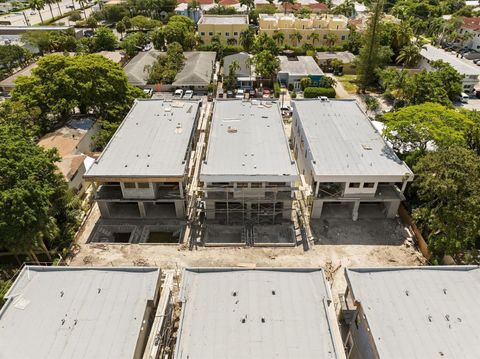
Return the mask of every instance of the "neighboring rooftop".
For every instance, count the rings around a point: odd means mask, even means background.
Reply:
[[[94,131],[95,119],[90,117],[79,117],[71,120],[64,126],[53,132],[47,134],[40,139],[38,143],[41,147],[48,149],[56,148],[61,158],[61,159],[56,165],[67,180],[70,180],[81,165],[86,161],[88,165],[94,160],[83,153],[79,146],[86,136],[90,135],[89,143],[93,134],[90,130]],[[90,142],[89,144],[81,147],[90,147]]]
[[[287,137],[284,130],[282,118],[278,104],[274,102],[266,101],[219,100],[215,102],[206,159],[202,165],[200,177],[202,181],[213,182],[220,182],[222,178],[226,180],[233,176],[240,181],[252,180],[251,176],[266,176],[269,181],[291,182],[298,179],[298,172],[295,162],[291,156]]]
[[[216,54],[215,52],[197,51],[193,52],[184,52],[185,59],[185,64],[182,70],[177,74],[173,83],[174,86],[208,86],[211,81]],[[147,85],[148,73],[148,67],[154,63],[162,52],[155,50],[151,50],[146,52],[140,52],[125,65],[124,69],[130,83],[135,86],[143,86]]]
[[[147,307],[156,299],[160,278],[160,270],[156,268],[119,268],[55,267],[25,266],[5,296],[7,301],[0,311],[0,353],[3,358],[64,358],[81,359],[100,358],[131,359],[138,349],[137,342],[144,327],[143,320]]]
[[[196,123],[199,101],[179,101],[169,102],[162,100],[143,100],[137,99],[129,112],[99,158],[86,174],[84,178],[103,178],[160,177],[179,177],[185,175],[187,156],[192,135]]]
[[[354,301],[359,302],[364,312],[369,328],[380,358],[476,358],[480,352],[480,335],[479,331],[480,315],[479,305],[480,281],[480,268],[476,266],[425,266],[427,267],[357,268],[346,269],[346,276]]]
[[[351,63],[355,59],[355,55],[352,53],[348,51],[343,51],[341,52],[318,52],[317,51],[316,56],[319,61],[323,61],[337,59],[342,61],[342,63],[346,64]]]
[[[224,25],[242,25],[244,24],[248,25],[248,15],[203,15],[201,19],[199,20],[198,24],[203,24]]]
[[[220,359],[227,358],[345,358],[339,335],[329,286],[325,279],[322,269],[249,269],[213,268],[211,269],[186,269],[184,273],[179,297],[182,304],[182,312],[177,337],[175,359],[198,358]],[[214,300],[211,293],[215,293]]]
[[[125,65],[124,70],[128,78],[129,83],[135,86],[146,86],[148,77],[148,72],[147,67],[152,65],[156,61],[158,57],[162,52],[153,49],[145,52],[140,52],[135,56]]]
[[[480,29],[480,17],[463,17],[460,19],[464,22],[463,23],[461,27],[475,31],[479,31]],[[478,1],[476,1],[477,7],[478,5]]]
[[[280,68],[279,73],[287,73],[292,76],[300,76],[319,75],[323,75],[323,72],[315,61],[312,56],[297,56],[291,57],[283,56],[279,56],[280,62]]]
[[[434,61],[441,60],[449,64],[457,71],[462,75],[480,75],[480,68],[472,63],[457,57],[453,54],[441,49],[428,44],[422,48],[420,52],[423,57],[429,61]]]
[[[255,79],[256,76],[255,71],[255,66],[251,60],[252,56],[245,52],[238,53],[226,56],[224,58],[223,72],[224,76],[228,76],[230,70],[230,66],[235,60],[239,67],[236,73],[236,77],[246,77]]]
[[[171,85],[180,87],[197,86],[208,86],[211,82],[213,71],[215,64],[216,52],[197,51],[193,52],[184,52],[185,59],[185,65],[181,71],[175,76],[175,80]]]
[[[299,100],[292,101],[294,113],[303,129],[308,147],[311,152],[312,162],[316,177],[321,180],[326,180],[332,177],[343,176],[348,180],[355,176],[382,176],[386,179],[390,179],[394,182],[402,178],[407,174],[413,179],[413,174],[406,164],[397,157],[392,149],[387,144],[358,105],[355,100],[332,100],[324,101],[317,99]]]

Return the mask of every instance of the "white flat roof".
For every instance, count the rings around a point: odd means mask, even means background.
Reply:
[[[230,25],[235,25],[248,24],[248,16],[246,15],[203,15],[201,19],[199,20],[199,24],[212,24],[219,25],[217,24]]]
[[[0,311],[0,358],[50,358],[90,359],[94,358],[131,359],[134,355],[148,301],[154,300],[160,282],[160,270],[156,268],[119,268],[53,267],[25,266],[6,295],[7,302]]]
[[[290,182],[298,180],[298,170],[289,149],[288,140],[284,130],[282,118],[278,103],[267,101],[217,100],[215,102],[206,158],[201,168],[200,179],[207,182],[240,181],[253,181]]]
[[[277,56],[280,60],[280,68],[279,73],[287,73],[293,76],[306,76],[317,75],[319,76],[324,74],[323,72],[315,61],[312,56],[297,56],[293,57],[281,56]]]
[[[480,75],[480,68],[472,63],[465,59],[458,58],[453,54],[441,49],[428,44],[421,49],[421,55],[425,58],[430,61],[434,61],[441,60],[449,64],[462,75]]]
[[[181,318],[177,336],[175,359],[200,358],[218,359],[231,358],[299,358],[308,359],[345,358],[342,345],[338,345],[339,332],[336,322],[330,290],[321,269],[244,269],[222,268],[198,269],[185,269],[179,298],[182,303]]]
[[[334,100],[322,101],[317,99],[299,100],[292,101],[294,116],[303,130],[305,140],[308,145],[310,155],[309,159],[313,166],[316,178],[320,180],[330,181],[334,179],[341,180],[354,180],[367,177],[382,177],[386,180],[399,181],[407,174],[413,179],[413,173],[405,163],[399,159],[391,148],[384,140],[354,100]]]
[[[155,100],[136,100],[130,111],[104,150],[102,154],[86,174],[84,178],[109,177],[178,177],[184,175],[188,158],[186,158],[192,135],[196,122],[197,112],[199,105],[199,101],[175,101]]]
[[[480,351],[480,298],[480,268],[476,266],[425,266],[427,267],[357,268],[346,269],[346,275],[354,300],[361,303],[369,328],[380,358],[478,358]]]

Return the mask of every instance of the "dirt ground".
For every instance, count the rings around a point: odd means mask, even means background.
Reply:
[[[77,250],[69,265],[74,266],[157,266],[163,269],[180,269],[186,267],[321,267],[325,269],[326,274],[332,285],[332,292],[336,300],[345,290],[344,267],[407,266],[424,265],[424,257],[410,245],[408,232],[398,220],[368,220],[354,222],[348,219],[331,219],[327,222],[319,222],[312,225],[314,234],[320,240],[307,251],[301,246],[290,248],[255,248],[251,247],[217,248],[199,247],[191,251],[184,246],[173,245],[129,244],[87,244],[86,242],[99,216],[98,206],[94,206],[77,240]]]

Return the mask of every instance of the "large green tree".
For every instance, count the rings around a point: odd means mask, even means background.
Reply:
[[[35,109],[39,114],[39,126],[42,133],[48,132],[51,128],[60,124],[67,119],[69,115],[77,109],[82,113],[92,113],[102,118],[115,121],[123,117],[136,97],[143,97],[142,91],[128,84],[127,78],[121,67],[101,55],[92,54],[75,56],[51,55],[42,58],[37,62],[38,66],[32,70],[32,76],[17,78],[16,87],[12,92],[12,101],[20,102],[30,109]]]
[[[271,52],[267,50],[264,50],[254,55],[253,60],[253,64],[255,65],[255,69],[256,73],[260,75],[262,78],[267,79],[273,80],[278,72],[280,65],[280,61],[277,56],[276,56]]]
[[[44,150],[33,142],[31,137],[27,136],[22,128],[13,124],[0,124],[0,189],[0,246],[14,252],[25,252],[41,246],[45,242],[52,248],[58,246],[66,246],[72,239],[78,224],[79,204],[68,190],[65,180],[58,172],[55,163],[59,158],[55,150]]]
[[[430,251],[439,259],[445,254],[456,256],[462,262],[474,262],[479,263],[478,251],[480,247],[480,157],[472,151],[463,147],[449,146],[428,153],[420,159],[414,169],[416,177],[413,187],[421,203],[413,212],[414,217],[427,239]]]

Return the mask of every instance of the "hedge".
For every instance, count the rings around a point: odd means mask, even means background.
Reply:
[[[320,96],[325,96],[329,98],[334,98],[337,96],[334,88],[311,87],[306,87],[304,91],[304,97],[307,98],[316,98]]]
[[[280,96],[281,89],[280,88],[280,84],[279,86],[278,82],[275,82],[273,86],[274,92],[274,94],[275,98],[279,98]]]

